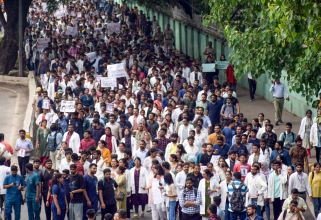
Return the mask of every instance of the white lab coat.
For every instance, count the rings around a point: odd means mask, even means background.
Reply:
[[[110,153],[115,154],[116,153],[117,145],[117,141],[115,137],[113,135],[112,138],[112,152]],[[100,140],[104,140],[105,142],[106,138],[106,135],[103,135],[100,139]]]
[[[219,206],[221,210],[225,210],[227,197],[228,197],[228,185],[226,180],[225,180],[221,182],[220,185],[220,191],[221,201],[220,206]]]
[[[73,151],[73,153],[77,153],[79,155],[80,142],[80,138],[78,133],[77,132],[73,132],[73,133],[70,138],[69,145],[68,145]],[[63,141],[66,141],[67,136],[68,132],[65,132],[63,137]]]
[[[317,123],[313,123],[312,128],[311,126],[310,137],[310,142],[313,144],[311,145],[317,147],[319,144],[318,126],[318,124]]]
[[[281,194],[280,200],[282,200],[286,199],[287,195],[286,188],[287,179],[287,175],[286,174],[281,172],[280,176],[279,174],[280,182],[280,196]],[[270,198],[273,203],[274,199],[274,183],[276,174],[275,171],[271,173],[268,178],[268,187],[267,198]]]
[[[302,118],[300,126],[298,133],[298,134],[303,140],[305,132],[305,128],[307,121],[307,117],[305,116],[306,117]]]
[[[266,194],[267,188],[267,184],[264,176],[259,173],[258,173],[254,176],[253,177],[252,173],[248,173],[245,178],[244,183],[248,188],[248,192],[246,194],[246,207],[249,203],[250,205],[250,194],[254,195],[255,193],[257,196],[257,205],[262,206],[264,206],[264,194]]]
[[[200,192],[201,196],[200,213],[202,215],[203,215],[207,212],[205,204],[206,205],[205,201],[206,195],[208,189],[206,189],[205,184],[205,180],[204,178],[200,180],[198,190]],[[210,180],[210,189],[213,190],[219,187],[219,185],[217,181],[212,177]],[[212,204],[214,196],[216,196],[219,194],[216,192],[210,194],[211,202]]]
[[[146,194],[148,193],[147,186],[147,180],[149,176],[147,170],[143,167],[140,168],[139,183],[139,188],[138,193],[141,194]],[[135,183],[134,176],[135,172],[135,168],[134,166],[131,170],[130,168],[129,177],[129,185],[131,193],[134,194],[135,192]],[[144,188],[146,189],[143,189]]]

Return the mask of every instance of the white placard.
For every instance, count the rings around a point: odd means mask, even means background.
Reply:
[[[220,155],[212,155],[210,162],[215,166],[217,165],[220,157]]]
[[[107,66],[108,74],[109,77],[113,77],[118,78],[124,77],[129,78],[126,70],[123,63],[117,63],[119,64],[115,64],[109,65]]]
[[[59,19],[67,15],[67,11],[66,7],[65,7],[62,5],[60,5],[58,10],[54,13],[54,18],[55,16],[58,20]]]
[[[37,41],[36,46],[37,44],[37,48],[38,50],[42,50],[46,48],[47,48],[50,41],[50,38],[38,38]]]
[[[215,72],[215,63],[203,63],[202,66],[202,72],[206,72],[204,73],[209,72]]]
[[[113,112],[114,108],[114,104],[112,103],[107,103],[106,106],[106,112],[109,113],[113,113],[114,111]]]
[[[107,23],[106,27],[107,25],[108,34],[116,33],[117,35],[120,31],[120,23]]]
[[[86,55],[91,63],[93,61],[96,59],[96,52],[89,52],[91,53],[86,53]]]
[[[17,151],[17,156],[20,157],[25,157],[26,151],[25,149],[19,149],[18,153]]]
[[[75,112],[75,101],[70,101],[62,100],[61,103],[60,110],[61,112],[65,112],[70,113]]]
[[[115,77],[102,77],[100,78],[101,86],[101,87],[106,88],[113,88],[117,87],[117,81]]]
[[[70,36],[69,35],[73,36],[73,37],[77,35],[78,31],[78,28],[77,27],[67,26],[66,28],[65,35],[66,35]]]
[[[50,100],[43,100],[42,103],[42,108],[45,109],[50,109]]]

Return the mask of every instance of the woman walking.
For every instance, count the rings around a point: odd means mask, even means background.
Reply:
[[[310,158],[311,156],[311,152],[310,137],[310,133],[311,127],[313,123],[312,116],[312,112],[311,110],[307,110],[306,115],[301,121],[300,129],[299,130],[298,134],[303,140],[303,147],[307,149],[308,155]]]
[[[312,193],[312,199],[314,207],[314,211],[315,217],[317,217],[321,208],[321,176],[320,167],[321,167],[320,163],[316,162],[314,165],[314,169],[309,175],[309,183],[311,187]]]
[[[143,207],[142,208],[140,217],[144,217],[145,206],[148,204],[148,191],[146,185],[147,185],[147,181],[148,175],[147,171],[141,164],[141,160],[138,156],[134,161],[135,163],[135,167],[133,167],[130,171],[130,181],[128,182],[132,183],[130,186],[131,191],[131,195],[132,205],[134,206],[135,212],[134,216],[132,217],[136,218],[139,217],[139,206]]]
[[[45,162],[49,157],[49,152],[47,148],[47,138],[49,133],[49,129],[47,127],[47,120],[45,119],[44,118],[41,122],[40,126],[37,130],[36,138],[36,142],[37,156],[41,157],[40,158],[41,163],[43,166]]]
[[[59,173],[55,175],[52,188],[52,193],[53,201],[51,207],[51,208],[53,215],[53,220],[64,220],[66,212],[66,205],[67,203],[65,190],[63,185],[64,179],[62,175],[62,174]]]
[[[115,179],[116,183],[117,183],[118,187],[116,191],[117,209],[122,209],[126,210],[126,202],[127,198],[126,194],[127,194],[126,186],[127,182],[125,172],[126,168],[121,166],[119,166],[117,170],[117,175]]]
[[[176,187],[174,183],[172,175],[170,173],[166,173],[164,177],[165,187],[165,192],[166,202],[167,212],[168,220],[176,220],[176,206],[177,192]]]

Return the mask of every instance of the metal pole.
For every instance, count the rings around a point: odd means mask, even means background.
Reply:
[[[24,0],[18,0],[19,2],[19,21],[18,25],[19,31],[19,76],[22,77],[23,75],[23,24],[22,19],[23,21],[22,2]]]

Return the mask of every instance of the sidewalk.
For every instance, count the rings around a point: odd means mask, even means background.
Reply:
[[[241,111],[250,123],[252,119],[257,117],[260,112],[264,113],[266,119],[270,119],[272,124],[274,125],[274,129],[278,136],[279,138],[279,134],[285,131],[285,123],[287,122],[291,122],[293,125],[293,132],[298,133],[301,121],[301,118],[300,118],[293,114],[285,110],[283,112],[283,120],[284,124],[278,125],[280,126],[275,126],[274,112],[274,108],[273,103],[269,102],[262,97],[257,95],[255,101],[251,102],[250,101],[249,93],[247,89],[243,88],[238,88],[237,91],[237,98],[239,99]]]

